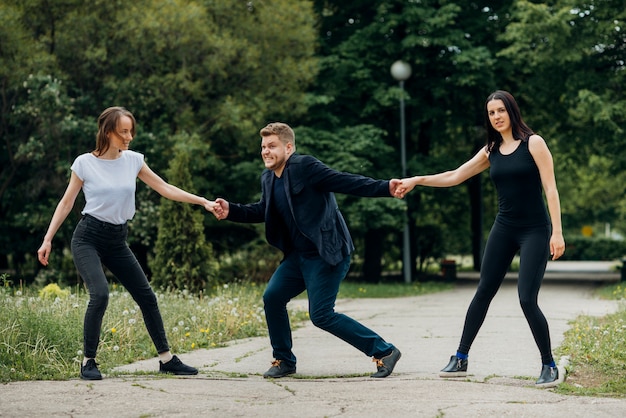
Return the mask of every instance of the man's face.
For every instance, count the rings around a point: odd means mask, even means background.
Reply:
[[[293,147],[292,143],[283,144],[277,135],[271,135],[262,137],[261,148],[261,154],[266,168],[272,171],[274,171],[277,176],[281,175],[287,160],[292,153]]]

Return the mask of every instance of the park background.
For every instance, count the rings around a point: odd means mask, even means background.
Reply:
[[[295,128],[299,152],[313,154],[334,169],[385,179],[402,176],[400,102],[406,107],[406,175],[431,173],[456,168],[485,144],[484,100],[494,89],[506,89],[515,96],[530,127],[544,137],[553,154],[567,248],[565,259],[617,259],[626,254],[622,235],[626,230],[626,134],[626,76],[626,9],[622,0],[488,1],[310,1],[288,0],[240,1],[137,0],[133,2],[94,0],[0,0],[0,271],[5,281],[68,286],[80,284],[69,253],[70,238],[83,206],[80,199],[54,239],[50,266],[42,269],[35,257],[56,205],[65,190],[74,158],[95,148],[96,118],[105,107],[117,105],[130,109],[138,120],[138,133],[130,148],[145,154],[149,166],[173,184],[212,199],[220,196],[232,202],[255,202],[260,196],[260,128],[272,121],[284,121]],[[339,204],[357,245],[350,277],[363,282],[399,281],[402,268],[403,226],[408,224],[412,282],[427,280],[442,258],[469,259],[468,268],[479,270],[482,247],[498,206],[487,172],[451,189],[418,188],[405,199],[365,199],[338,195]],[[282,255],[265,243],[263,225],[245,225],[216,220],[199,207],[166,201],[139,181],[136,215],[131,224],[129,241],[155,286],[200,292],[233,281],[266,281]],[[389,70],[398,59],[411,65],[411,76],[400,84]]]

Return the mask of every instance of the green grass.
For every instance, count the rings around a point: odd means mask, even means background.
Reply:
[[[455,286],[452,283],[440,282],[417,282],[409,284],[401,283],[392,283],[368,284],[345,281],[341,284],[337,298],[389,298],[415,296],[438,292],[451,289]]]
[[[75,377],[83,357],[82,348],[83,319],[88,299],[82,288],[62,289],[55,285],[50,285],[39,291],[33,288],[14,288],[5,280],[0,294],[0,382],[28,380],[61,380]],[[175,354],[203,348],[219,347],[232,340],[263,335],[267,334],[262,302],[262,288],[254,284],[243,285],[231,284],[215,289],[212,296],[196,296],[183,291],[171,292],[157,292],[159,304],[171,349]],[[98,355],[98,362],[104,372],[114,367],[143,359],[156,357],[157,353],[146,331],[141,313],[129,293],[121,287],[112,284],[109,304],[102,327]],[[294,324],[307,319],[308,313],[291,308],[290,315]]]
[[[564,341],[556,351],[556,354],[569,356],[568,378],[558,389],[558,393],[589,396],[616,397],[626,397],[626,309],[623,307],[615,313],[602,317],[581,316],[572,321],[570,329],[566,332]],[[599,296],[609,299],[626,301],[626,286],[622,283],[604,287],[597,292]]]

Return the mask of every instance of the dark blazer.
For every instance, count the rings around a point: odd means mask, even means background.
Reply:
[[[336,171],[328,167],[313,156],[293,154],[288,160],[282,174],[288,203],[294,216],[295,222],[300,231],[313,242],[321,257],[331,265],[336,265],[355,249],[346,224],[335,199],[334,192],[364,197],[391,197],[389,189],[389,181],[377,180],[359,175]],[[275,218],[276,214],[270,210],[273,184],[276,175],[266,168],[261,175],[262,196],[260,202],[249,204],[230,203],[228,219],[235,222],[254,223],[265,222],[267,242],[285,252],[285,231],[281,230],[284,224]]]

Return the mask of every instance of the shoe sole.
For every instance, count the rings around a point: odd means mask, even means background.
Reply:
[[[296,373],[295,369],[294,371],[286,373],[279,375],[272,376],[270,375],[267,376],[265,375],[262,376],[267,379],[270,378],[280,378],[285,377],[289,375],[295,374]]]
[[[461,377],[465,377],[467,376],[467,372],[440,372],[439,375],[439,377],[446,378]]]
[[[545,388],[550,388],[555,387],[562,383],[566,380],[566,369],[561,366],[557,366],[557,368],[559,375],[558,379],[552,382],[545,383],[541,384],[535,384],[535,387],[544,389]]]
[[[102,380],[102,376],[98,377],[89,377],[83,376],[81,373],[80,378],[83,380]]]
[[[181,376],[187,376],[196,375],[199,373],[197,372],[176,372],[164,371],[160,371],[160,373],[167,374],[169,374]]]

